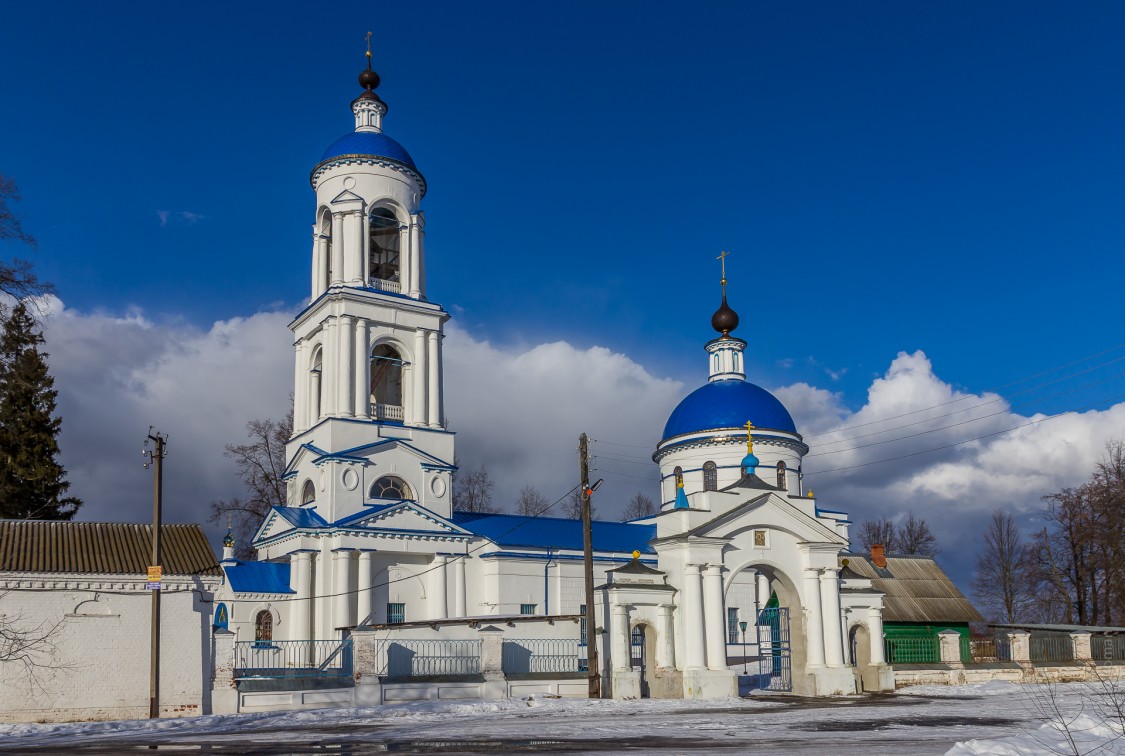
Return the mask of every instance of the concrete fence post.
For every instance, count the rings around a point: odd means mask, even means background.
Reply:
[[[946,629],[938,633],[940,649],[940,661],[944,664],[956,667],[963,666],[961,658],[960,648],[961,634],[955,630],[950,630]]]
[[[237,685],[234,677],[235,661],[235,633],[224,629],[213,631],[212,640],[212,681],[211,704],[212,714],[233,714],[238,712],[238,696]]]
[[[482,691],[482,698],[494,699],[499,698],[506,698],[508,694],[506,679],[503,672],[503,630],[492,625],[480,628],[480,632],[482,641],[480,663],[481,672],[484,679]]]
[[[386,655],[380,654],[381,646],[378,640],[376,631],[367,629],[356,628],[351,632],[354,688],[353,687],[353,702],[355,706],[374,706],[382,704],[380,675],[385,673],[382,662]]]
[[[1030,665],[1030,633],[1022,630],[1017,630],[1007,633],[1010,647],[1011,660],[1025,666]]]
[[[1072,642],[1073,654],[1074,661],[1092,662],[1091,633],[1087,632],[1074,632],[1069,634]]]

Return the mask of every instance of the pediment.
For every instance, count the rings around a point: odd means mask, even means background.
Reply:
[[[282,478],[288,478],[295,474],[300,466],[307,460],[312,459],[314,460],[325,455],[326,452],[310,444],[306,443],[300,446],[297,451],[289,461],[283,473]]]
[[[331,200],[331,204],[343,204],[356,202],[363,203],[364,199],[350,190],[344,190],[334,198]]]
[[[271,537],[293,528],[293,525],[275,511],[271,511],[264,520],[253,537],[250,543],[255,543],[263,539]]]
[[[770,492],[756,497],[706,522],[690,531],[687,535],[718,538],[727,537],[736,532],[758,526],[779,527],[792,533],[801,541],[828,543],[836,543],[847,547],[848,541],[831,528],[797,508],[777,493]]]
[[[352,515],[335,523],[335,526],[374,531],[425,533],[430,532],[443,535],[455,534],[460,535],[472,535],[468,531],[412,502],[404,501],[397,504],[379,507]]]
[[[334,457],[363,458],[375,462],[376,453],[392,449],[401,449],[416,459],[420,465],[434,469],[455,469],[452,464],[433,455],[425,452],[404,440],[391,438],[393,439],[385,439],[369,444],[344,450],[332,455],[325,455]]]

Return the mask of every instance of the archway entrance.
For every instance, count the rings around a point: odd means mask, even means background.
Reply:
[[[792,692],[792,673],[789,620],[789,608],[777,606],[776,594],[770,601],[770,605],[760,611],[757,620],[757,632],[759,655],[759,670],[757,685],[758,689],[788,692]]]
[[[727,581],[725,598],[728,623],[730,630],[728,653],[734,658],[743,657],[748,677],[742,684],[743,691],[747,688],[783,692],[812,693],[811,684],[804,675],[806,662],[805,621],[800,595],[788,575],[772,564],[764,562],[751,562],[738,568]],[[745,637],[749,642],[748,649],[736,635],[742,621],[747,623]]]

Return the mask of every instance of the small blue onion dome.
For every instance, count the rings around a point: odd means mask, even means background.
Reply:
[[[748,417],[753,419],[756,427],[761,429],[797,433],[794,421],[782,403],[768,391],[754,384],[739,379],[713,381],[697,389],[682,400],[670,415],[663,433],[664,439],[684,434],[716,429],[744,427]]]
[[[364,131],[360,132],[350,132],[335,141],[325,152],[321,158],[321,162],[337,157],[348,155],[375,156],[395,161],[411,168],[417,169],[413,159],[404,147],[395,140],[382,132]]]
[[[753,453],[745,455],[741,463],[742,473],[747,475],[756,473],[756,468],[759,464],[759,460]]]
[[[233,548],[235,544],[235,539],[233,535],[232,531],[229,527],[227,533],[223,540],[224,547]]]

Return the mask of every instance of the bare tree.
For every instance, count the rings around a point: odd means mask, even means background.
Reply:
[[[882,544],[886,553],[896,553],[898,545],[898,533],[895,524],[890,520],[884,517],[877,520],[867,520],[862,523],[858,532],[858,537],[863,550],[870,551],[871,545]]]
[[[525,485],[521,490],[516,502],[516,512],[522,515],[537,516],[545,513],[551,503],[535,488],[529,485]]]
[[[1028,612],[1034,598],[1033,584],[1024,568],[1027,556],[1027,549],[1019,529],[1010,513],[999,507],[993,512],[988,526],[983,535],[984,549],[978,560],[976,570],[970,584],[978,604],[992,620],[1010,624],[1029,621]]]
[[[286,465],[285,446],[292,434],[293,413],[292,408],[281,422],[270,419],[248,421],[246,425],[249,444],[226,444],[224,455],[233,460],[247,492],[245,497],[211,502],[210,521],[220,523],[230,516],[237,543],[236,556],[245,560],[253,556],[250,540],[272,507],[287,505],[286,485],[282,477]]]
[[[494,485],[483,463],[478,469],[466,472],[458,471],[453,476],[452,508],[456,511],[482,513],[493,513],[501,511],[492,501],[492,493]]]
[[[571,519],[582,519],[583,498],[581,489],[576,489],[565,501],[564,508],[562,516]],[[596,519],[596,515],[597,511],[593,501],[591,501],[591,519]]]
[[[896,553],[904,555],[919,555],[932,557],[937,553],[936,540],[924,519],[917,518],[909,512],[907,521],[897,532],[897,537],[895,545]]]
[[[39,280],[34,273],[30,261],[18,258],[10,260],[0,260],[0,291],[17,300],[30,296],[40,295],[54,291],[52,286]],[[14,180],[0,173],[0,242],[13,241],[34,249],[38,246],[36,239],[23,229],[20,219],[10,204],[20,200],[20,195]]]
[[[642,492],[638,492],[629,502],[625,510],[623,519],[627,521],[656,514],[657,509],[653,501]]]

